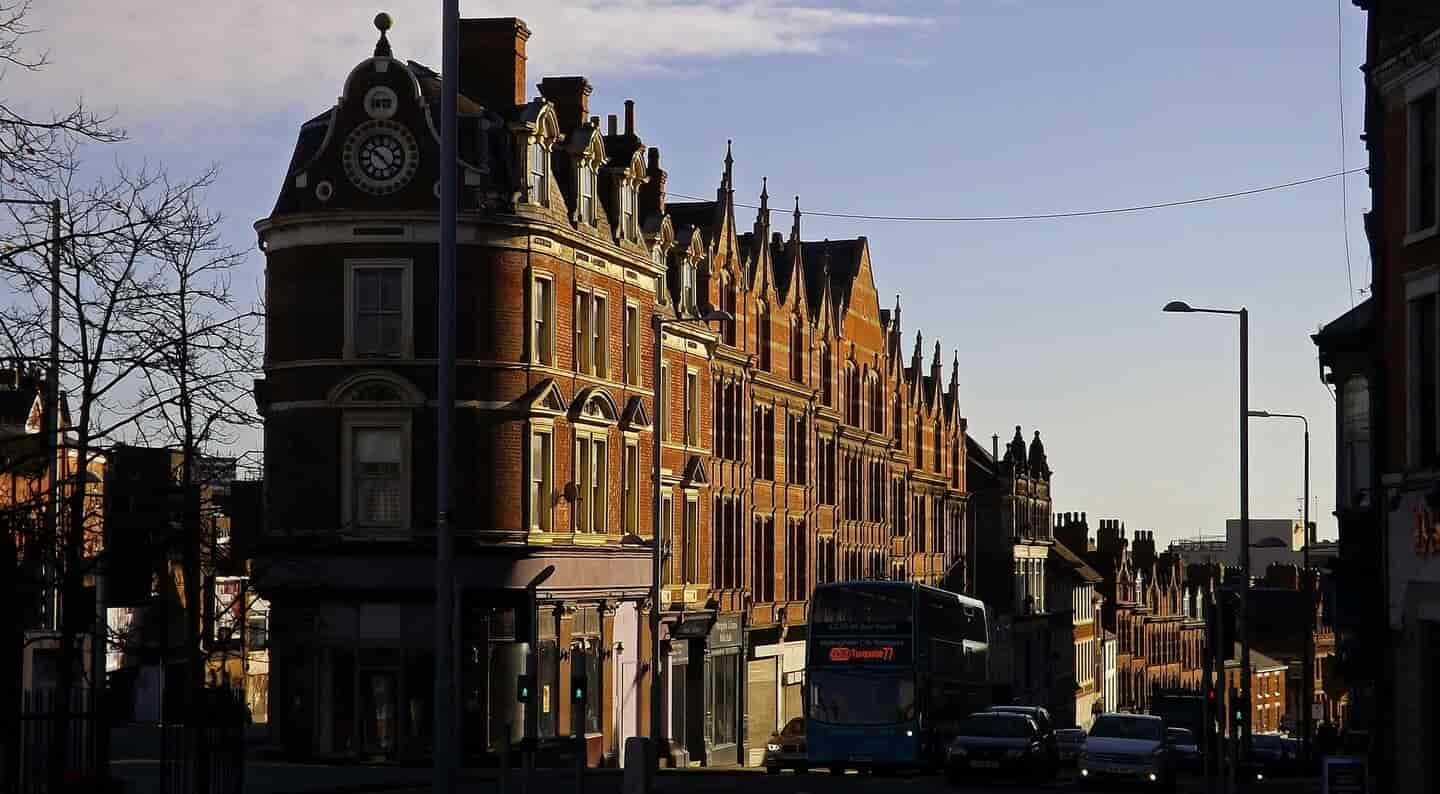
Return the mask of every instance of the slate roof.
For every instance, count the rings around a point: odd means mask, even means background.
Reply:
[[[1051,547],[1051,553],[1058,557],[1062,562],[1073,570],[1082,578],[1091,583],[1102,582],[1104,577],[1074,552],[1057,540]]]

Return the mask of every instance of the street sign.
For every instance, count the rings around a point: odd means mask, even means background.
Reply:
[[[1322,794],[1367,794],[1368,790],[1366,763],[1364,758],[1346,756],[1328,756],[1323,759],[1322,776]]]

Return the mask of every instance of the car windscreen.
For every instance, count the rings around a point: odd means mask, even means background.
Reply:
[[[971,717],[963,720],[958,727],[957,736],[984,738],[1029,738],[1033,732],[1032,724],[1027,717],[1016,715],[1017,716]]]
[[[1177,744],[1188,745],[1195,744],[1195,739],[1193,733],[1187,729],[1172,728],[1167,731],[1167,735],[1170,740]]]
[[[1162,740],[1161,731],[1162,721],[1155,719],[1138,719],[1110,716],[1103,716],[1096,719],[1090,731],[1090,736],[1097,738],[1116,738],[1158,741]]]
[[[804,735],[804,722],[802,718],[793,718],[783,728],[780,735],[784,737],[799,737]]]

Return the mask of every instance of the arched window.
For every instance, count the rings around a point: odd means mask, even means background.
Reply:
[[[923,468],[924,462],[924,451],[925,450],[923,421],[918,415],[915,420],[913,437],[914,453],[914,464],[917,469]]]
[[[768,306],[762,302],[757,305],[756,324],[756,351],[758,355],[761,370],[767,372],[771,371],[771,319]]]
[[[805,346],[803,332],[803,327],[799,316],[792,318],[790,332],[790,359],[791,379],[797,382],[804,382],[804,350]]]
[[[884,402],[882,396],[880,378],[872,373],[869,383],[867,398],[869,402],[871,431],[878,433],[884,433]]]
[[[846,403],[845,420],[847,424],[857,427],[861,427],[861,404],[860,383],[857,371],[853,364],[847,362],[845,374],[845,397]]]
[[[833,407],[833,381],[832,360],[830,350],[827,344],[822,343],[819,350],[820,362],[821,400],[824,405]]]

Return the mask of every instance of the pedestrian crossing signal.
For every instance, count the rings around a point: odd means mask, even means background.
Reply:
[[[534,676],[527,674],[521,674],[518,676],[517,689],[517,700],[521,703],[527,703],[531,700],[534,689]]]
[[[582,678],[572,678],[572,702],[578,704],[582,704],[586,701],[587,693],[586,680]]]

